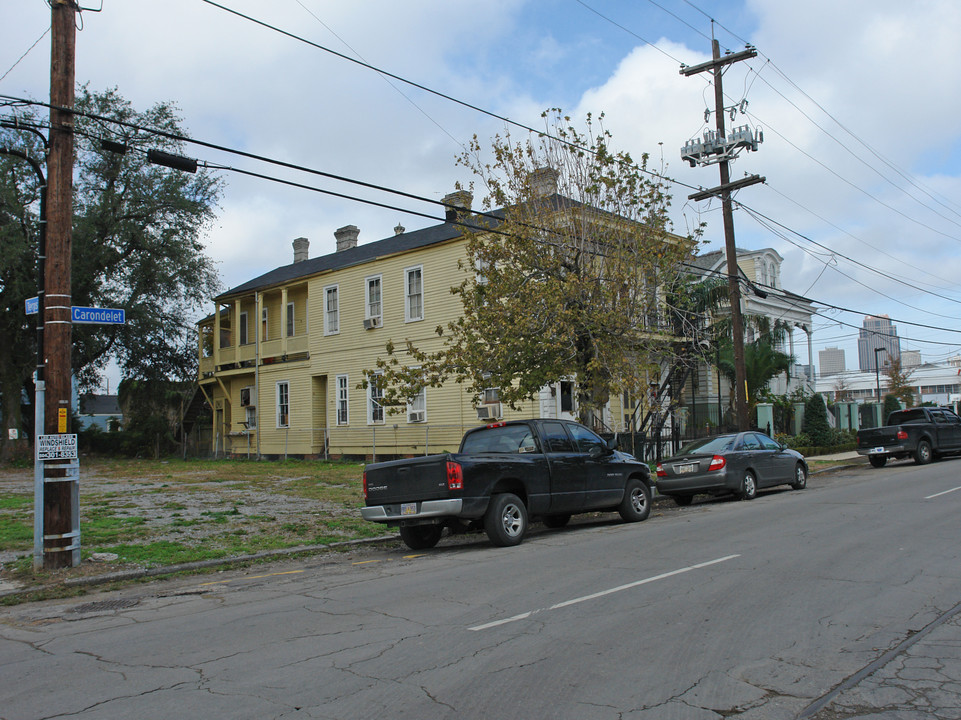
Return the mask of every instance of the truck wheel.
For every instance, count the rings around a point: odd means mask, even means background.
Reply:
[[[887,460],[887,456],[881,455],[869,455],[869,461],[872,467],[877,468],[881,468],[885,466]]]
[[[526,508],[522,501],[516,495],[508,493],[494,495],[484,519],[485,530],[490,540],[494,545],[502,547],[516,546],[521,543],[526,532],[528,524],[528,516]]]
[[[405,544],[412,550],[419,550],[433,548],[437,544],[441,537],[443,528],[439,525],[416,525],[414,526],[400,526],[400,535]]]
[[[548,515],[543,518],[543,524],[549,528],[563,528],[568,524],[571,518],[571,514],[562,514],[560,515]]]
[[[930,442],[921,439],[918,444],[914,454],[914,459],[916,464],[926,464],[930,462],[932,458],[932,452]]]
[[[625,494],[618,508],[618,512],[625,522],[637,522],[645,520],[650,515],[651,501],[650,490],[646,484],[635,478],[628,481],[625,490]]]
[[[757,487],[755,475],[750,470],[744,472],[744,477],[742,481],[741,489],[738,494],[740,499],[745,500],[753,500],[756,496]]]
[[[806,488],[807,474],[804,467],[801,463],[797,463],[795,470],[795,478],[791,485],[792,489],[799,490]]]

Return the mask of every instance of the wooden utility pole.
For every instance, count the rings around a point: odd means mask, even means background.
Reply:
[[[702,199],[714,195],[721,195],[728,277],[729,297],[732,319],[732,336],[735,370],[735,406],[738,430],[743,431],[750,429],[744,344],[744,331],[741,304],[740,279],[737,261],[731,193],[733,189],[764,181],[756,176],[732,184],[730,180],[729,163],[729,153],[736,144],[747,146],[744,141],[737,143],[727,143],[722,77],[723,66],[756,56],[757,52],[753,48],[721,58],[718,40],[714,39],[712,43],[712,61],[697,66],[682,68],[681,74],[689,76],[708,70],[712,72],[714,77],[716,132],[712,146],[699,152],[714,157],[708,162],[715,162],[719,165],[721,185],[717,188],[690,196],[690,199]]]
[[[45,373],[44,434],[51,435],[68,434],[71,400],[71,314],[72,186],[74,141],[72,109],[75,101],[76,0],[50,0],[52,12],[49,152],[47,160],[47,219],[43,324]],[[48,469],[44,486],[44,568],[70,567],[79,554],[64,550],[79,542],[79,537],[71,537],[72,530],[77,527],[75,489],[73,482],[56,482],[56,468]]]

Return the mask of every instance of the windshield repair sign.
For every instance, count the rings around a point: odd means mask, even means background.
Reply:
[[[56,434],[54,435],[41,435],[37,436],[36,448],[37,460],[78,459],[77,448],[77,434]]]

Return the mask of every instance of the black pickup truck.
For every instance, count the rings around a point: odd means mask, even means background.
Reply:
[[[883,467],[889,458],[913,458],[917,464],[924,464],[944,454],[961,452],[961,418],[950,409],[920,407],[892,412],[885,426],[877,428],[864,429],[857,431],[857,452],[867,457],[874,468]]]
[[[651,504],[651,483],[649,466],[615,449],[616,443],[606,441],[583,425],[565,420],[540,419],[497,423],[470,429],[462,439],[459,452],[371,464],[364,469],[365,506],[361,512],[365,519],[399,528],[402,540],[413,550],[436,546],[445,527],[455,533],[484,530],[495,546],[512,546],[521,543],[531,520],[540,519],[550,527],[564,527],[572,514],[595,511],[617,511],[628,523],[647,519]]]

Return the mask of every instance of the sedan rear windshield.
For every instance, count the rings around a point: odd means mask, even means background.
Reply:
[[[737,435],[725,435],[712,438],[708,438],[697,440],[681,448],[677,455],[706,454],[714,454],[729,451],[732,447]]]
[[[507,425],[501,426],[488,427],[469,433],[463,440],[461,452],[467,454],[500,453],[521,453],[538,452],[530,426],[524,425]]]

